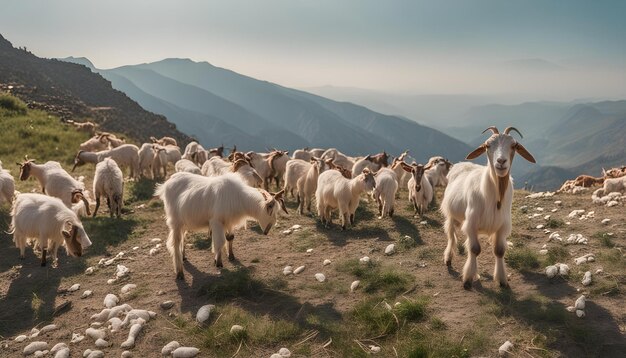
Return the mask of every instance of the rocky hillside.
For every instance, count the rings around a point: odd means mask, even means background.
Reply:
[[[10,42],[0,35],[0,91],[8,91],[25,101],[31,108],[42,109],[59,116],[62,120],[73,119],[79,120],[89,119],[99,123],[102,130],[120,132],[140,141],[147,140],[151,135],[160,136],[166,135],[174,137],[184,143],[189,137],[177,130],[175,125],[171,123],[163,116],[146,111],[137,103],[121,92],[112,88],[111,83],[82,65],[37,57],[24,49],[14,48]]]

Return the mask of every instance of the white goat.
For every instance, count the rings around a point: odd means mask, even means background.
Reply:
[[[352,171],[354,165],[357,160],[356,158],[347,156],[339,151],[335,148],[330,148],[325,151],[321,156],[322,159],[333,159],[334,164],[342,167],[350,171]]]
[[[108,142],[108,143],[111,148],[116,148],[122,145],[126,144],[125,139],[116,137],[114,134],[108,133],[104,133],[100,135]]]
[[[419,214],[421,217],[428,207],[428,204],[433,200],[433,189],[430,183],[424,174],[425,168],[423,165],[414,163],[410,166],[403,162],[400,162],[401,166],[406,172],[410,173],[411,177],[407,184],[409,194],[408,195],[409,200],[414,206],[416,213],[415,217]]]
[[[182,158],[181,154],[180,149],[178,146],[172,145],[167,145],[163,148],[165,148],[167,157],[167,162],[172,164],[173,166],[177,162]]]
[[[605,196],[612,192],[617,192],[624,193],[626,190],[626,177],[620,177],[618,178],[609,178],[605,179],[603,184],[603,188],[597,190],[593,193],[599,197]]]
[[[79,131],[80,131],[86,132],[92,134],[94,133],[97,126],[98,125],[94,123],[89,121],[85,122],[76,122],[72,120],[68,120],[67,122],[71,124]]]
[[[351,179],[346,179],[338,170],[329,170],[325,171],[319,175],[316,193],[317,207],[318,215],[327,228],[332,222],[332,210],[338,208],[341,217],[343,230],[347,229],[348,223],[354,226],[354,215],[359,204],[360,200],[360,194],[366,191],[370,191],[376,187],[374,175],[366,167],[361,174]]]
[[[151,179],[153,178],[152,168],[152,164],[154,153],[153,144],[149,143],[143,143],[141,147],[138,152],[139,160],[139,175]]]
[[[466,244],[468,255],[463,271],[462,277],[464,288],[469,289],[477,273],[477,257],[481,251],[479,235],[491,238],[496,260],[494,278],[503,287],[508,287],[503,258],[507,246],[506,240],[511,231],[511,211],[513,192],[513,182],[510,176],[510,170],[516,152],[529,162],[535,163],[534,157],[508,133],[512,130],[518,132],[514,127],[507,127],[501,135],[496,127],[488,127],[493,132],[492,136],[466,157],[471,160],[486,152],[489,164],[485,166],[469,163],[455,164],[448,175],[449,184],[446,188],[441,206],[441,211],[445,217],[444,229],[447,235],[448,243],[444,253],[444,261],[447,266],[451,266],[451,261],[457,238],[456,233],[459,228],[467,237]]]
[[[83,193],[85,188],[83,183],[73,178],[62,168],[58,162],[50,161],[42,165],[35,164],[33,159],[26,158],[25,162],[20,164],[20,180],[27,180],[30,176],[34,176],[41,185],[43,193],[58,198],[69,208],[75,210],[81,209],[76,207],[73,208],[73,204],[77,204],[81,202],[84,204],[87,215],[90,215],[89,204]]]
[[[139,149],[137,146],[130,144],[125,144],[118,147],[108,150],[97,152],[93,152],[79,151],[75,157],[74,164],[72,171],[78,166],[84,165],[86,163],[91,163],[95,164],[101,161],[105,158],[109,157],[115,161],[122,170],[127,167],[129,167],[129,178],[138,178],[140,173],[139,168]]]
[[[307,162],[311,161],[310,160],[313,156],[308,148],[303,148],[305,149],[298,149],[293,152],[292,159],[298,159],[303,160]]]
[[[184,236],[187,231],[210,229],[212,238],[212,247],[215,254],[215,262],[217,267],[223,267],[222,260],[222,251],[226,241],[230,260],[234,260],[232,249],[233,231],[243,225],[246,219],[251,218],[257,220],[264,234],[267,234],[276,221],[277,214],[280,209],[287,212],[282,197],[282,191],[275,194],[270,194],[265,191],[249,187],[236,174],[227,174],[216,177],[206,177],[185,173],[175,173],[162,185],[158,186],[155,193],[163,200],[169,231],[167,246],[172,257],[177,279],[184,279],[182,260],[184,253]]]
[[[252,168],[248,162],[244,160],[237,160],[233,163],[226,162],[221,157],[212,157],[204,163],[201,170],[201,174],[205,176],[211,177],[223,175],[229,173],[237,173],[245,183],[252,187],[259,187],[262,185],[263,181],[254,168]]]
[[[72,256],[81,256],[84,249],[92,244],[76,214],[65,206],[60,199],[40,194],[26,193],[17,195],[11,214],[12,218],[10,230],[13,235],[13,240],[16,246],[20,251],[20,259],[24,258],[27,239],[33,238],[38,240],[38,247],[42,249],[41,266],[46,266],[46,252],[50,249],[54,267],[57,262],[57,249],[65,242],[67,253]]]
[[[153,143],[158,144],[164,146],[170,145],[177,146],[177,142],[175,138],[165,136],[159,139],[156,138],[152,136],[150,138]]]
[[[166,148],[158,145],[153,145],[153,155],[152,164],[153,176],[155,179],[161,177],[161,170],[163,173],[162,179],[167,177],[167,171],[168,157],[166,152]]]
[[[88,140],[84,142],[79,145],[79,150],[86,151],[92,151],[90,152],[100,151],[108,149],[108,142],[104,136],[100,135],[95,135]]]
[[[11,203],[14,195],[15,190],[15,186],[14,179],[8,170],[2,169],[2,162],[0,162],[0,206],[4,202]]]
[[[330,169],[330,163],[332,163],[332,159],[323,160],[314,156],[311,160],[312,165],[309,168],[305,176],[301,177],[297,182],[298,213],[302,215],[304,211],[304,207],[306,206],[309,213],[311,213],[311,206],[313,195],[315,194],[318,184],[319,175],[325,171]]]
[[[433,188],[433,189],[438,186],[446,186],[448,182],[447,176],[452,165],[448,160],[440,156],[429,158],[429,162],[425,166],[425,175]]]
[[[96,165],[93,184],[93,191],[95,196],[96,204],[93,216],[95,218],[100,205],[100,197],[105,196],[111,218],[114,214],[120,219],[123,202],[123,191],[124,187],[123,178],[123,173],[116,163],[116,162],[109,158],[105,158],[104,160]]]
[[[190,160],[184,159],[180,159],[182,160],[177,161],[175,165],[175,168],[176,172],[187,172],[199,175],[202,175],[201,170],[195,163]]]
[[[309,161],[311,160],[292,159],[286,162],[286,168],[283,180],[284,180],[284,184],[283,189],[286,194],[291,193],[292,197],[296,197],[293,191],[297,189],[297,184],[299,179],[305,176],[312,164]]]
[[[253,168],[257,171],[258,175],[262,178],[263,182],[263,188],[268,189],[269,185],[269,181],[271,180],[272,170],[269,164],[268,159],[270,155],[269,153],[258,153],[251,151],[245,154],[246,157],[250,158],[250,163]]]
[[[395,196],[398,189],[398,179],[396,174],[392,169],[386,168],[381,168],[375,175],[375,180],[376,184],[374,189],[372,192],[372,198],[375,199],[378,204],[379,215],[379,219],[381,219],[386,215],[393,216],[394,212],[394,208]]]
[[[275,151],[271,152],[268,158],[268,163],[271,170],[270,179],[269,177],[270,184],[273,177],[275,181],[278,189],[280,186],[280,179],[285,175],[286,169],[286,164],[290,159],[288,155],[288,151],[273,150]]]

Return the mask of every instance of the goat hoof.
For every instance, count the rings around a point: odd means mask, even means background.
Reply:
[[[235,256],[231,254],[231,255],[228,256],[228,260],[231,261],[235,261]]]
[[[470,281],[465,281],[463,284],[463,288],[466,290],[471,290],[472,286],[472,282]]]
[[[189,261],[188,260],[187,257],[183,256],[182,260],[185,262]]]
[[[501,281],[500,286],[503,289],[508,289],[506,290],[510,289],[510,285],[508,283],[504,283],[502,282]]]
[[[179,280],[184,280],[184,273],[182,272],[178,272],[176,276],[176,279]]]
[[[445,263],[447,267],[451,267],[452,266],[451,264],[451,260],[445,260]]]

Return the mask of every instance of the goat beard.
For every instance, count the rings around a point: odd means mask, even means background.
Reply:
[[[507,176],[501,177],[497,177],[498,183],[497,182],[498,189],[498,193],[499,197],[497,203],[497,209],[501,209],[501,204],[509,184],[509,178],[510,174],[505,175]]]

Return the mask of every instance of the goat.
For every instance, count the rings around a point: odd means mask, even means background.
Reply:
[[[340,152],[335,148],[330,148],[325,151],[321,156],[322,159],[333,159],[334,164],[342,167],[352,172],[352,169],[356,161],[356,158],[348,156]]]
[[[316,191],[318,183],[319,174],[320,174],[329,169],[332,162],[332,159],[323,160],[314,156],[310,161],[311,165],[304,176],[297,181],[297,192],[298,212],[301,216],[304,211],[305,205],[309,213],[311,213],[311,208],[312,198]]]
[[[171,145],[176,146],[177,146],[177,142],[175,138],[165,136],[159,139],[156,138],[152,136],[150,138],[153,143],[156,144],[163,146]]]
[[[493,134],[483,144],[467,155],[466,159],[471,160],[486,152],[488,160],[487,167],[467,162],[454,165],[448,175],[449,184],[446,188],[441,206],[441,211],[445,218],[444,228],[448,241],[444,254],[444,262],[449,268],[456,243],[456,231],[460,228],[467,237],[466,245],[468,257],[463,270],[462,278],[464,289],[470,289],[477,272],[477,257],[481,251],[479,235],[489,236],[492,241],[496,258],[494,280],[499,282],[501,287],[508,287],[503,257],[507,246],[506,239],[511,231],[511,212],[513,193],[513,182],[510,176],[510,169],[516,152],[529,162],[535,163],[534,157],[508,133],[512,130],[520,132],[512,127],[507,127],[501,134],[496,127],[492,126],[483,131],[491,130]]]
[[[162,179],[167,177],[167,169],[168,159],[166,151],[166,148],[158,145],[153,145],[153,153],[152,166],[153,176],[155,179],[161,177],[161,169],[163,173]]]
[[[389,217],[393,217],[394,209],[395,196],[398,189],[398,180],[397,176],[393,170],[388,168],[381,168],[375,175],[375,180],[376,184],[374,189],[372,192],[372,197],[378,203],[379,219],[382,219],[385,215],[389,215]]]
[[[73,204],[84,203],[87,215],[90,215],[89,204],[83,193],[84,189],[84,184],[76,180],[72,177],[62,168],[58,162],[50,161],[42,165],[38,165],[34,163],[34,159],[29,159],[26,155],[24,163],[17,163],[20,167],[20,180],[27,180],[30,176],[34,176],[41,185],[43,193],[60,199],[68,208],[73,209]]]
[[[243,181],[252,187],[259,187],[262,185],[263,181],[254,168],[252,168],[248,162],[244,160],[238,160],[233,163],[225,162],[221,157],[212,157],[203,164],[201,171],[202,175],[211,177],[223,175],[232,172],[240,176]]]
[[[424,175],[425,175],[431,185],[433,189],[438,186],[446,186],[448,182],[447,175],[452,165],[448,160],[440,156],[429,158],[429,162],[424,167],[425,171]]]
[[[285,175],[287,162],[291,159],[288,157],[289,152],[287,151],[274,150],[270,154],[268,158],[268,163],[271,171],[270,178],[270,183],[273,177],[275,181],[278,189],[280,186],[280,179]]]
[[[93,152],[79,151],[75,157],[74,164],[72,171],[74,171],[76,167],[89,163],[95,164],[101,161],[105,158],[109,157],[114,160],[122,170],[126,167],[129,167],[129,178],[138,178],[140,173],[139,168],[139,149],[137,146],[130,144],[125,144],[118,147],[108,150],[97,152]]]
[[[383,151],[384,152],[373,156],[372,155],[368,155],[364,158],[357,160],[351,170],[351,178],[361,173],[364,168],[368,168],[369,170],[374,172],[379,170],[382,167],[388,167],[388,159],[389,157],[387,153]]]
[[[68,120],[67,122],[71,124],[79,131],[87,132],[88,133],[92,135],[93,135],[97,126],[98,125],[94,123],[89,121],[85,122],[76,122],[72,120]]]
[[[182,159],[177,162],[176,161],[175,168],[176,172],[187,172],[199,175],[202,175],[201,170],[195,163],[189,160],[185,159]]]
[[[126,142],[124,138],[117,138],[114,134],[108,133],[104,133],[100,135],[108,142],[108,143],[111,148],[116,148],[122,145],[126,144]]]
[[[81,256],[84,249],[92,244],[77,216],[72,210],[68,209],[60,199],[40,194],[26,193],[17,195],[11,213],[12,219],[10,229],[15,245],[20,251],[20,259],[24,259],[25,249],[28,238],[37,238],[38,246],[42,251],[41,266],[45,266],[47,250],[50,249],[54,268],[56,264],[58,247],[65,243],[67,253],[71,256]]]
[[[403,162],[399,162],[405,172],[410,173],[411,177],[407,184],[409,195],[408,193],[409,200],[414,206],[416,212],[415,217],[418,215],[423,216],[425,211],[428,207],[428,204],[433,200],[433,189],[430,183],[424,174],[425,172],[425,166],[414,163],[410,166]]]
[[[92,151],[92,152],[105,150],[108,149],[108,143],[106,139],[106,138],[101,135],[95,135],[88,140],[84,142],[79,145],[79,150],[88,151]]]
[[[292,159],[298,159],[302,160],[308,163],[313,156],[309,150],[308,146],[307,148],[302,149],[298,149],[293,152]]]
[[[110,158],[105,158],[104,160],[96,165],[93,184],[93,192],[95,196],[96,204],[93,214],[95,218],[100,205],[100,197],[105,196],[111,218],[114,214],[120,219],[123,202],[123,190],[124,186],[123,179],[123,173],[114,160]]]
[[[283,180],[284,184],[283,189],[286,194],[289,193],[294,197],[297,197],[294,194],[294,190],[297,190],[297,186],[298,180],[306,175],[308,171],[311,166],[310,160],[305,161],[300,159],[291,159],[286,162],[285,168],[285,172]]]
[[[15,185],[13,176],[9,172],[9,171],[2,168],[2,162],[0,162],[0,206],[5,202],[11,203],[12,202],[15,190]]]
[[[247,217],[257,220],[265,236],[276,222],[277,214],[280,209],[287,213],[282,197],[283,192],[272,194],[265,191],[249,187],[236,174],[227,174],[216,177],[205,177],[182,172],[173,174],[164,184],[157,187],[155,194],[163,200],[169,232],[167,246],[172,257],[177,279],[184,279],[182,260],[184,253],[184,236],[187,230],[195,230],[210,229],[212,238],[212,248],[215,255],[215,263],[217,267],[223,267],[222,260],[222,251],[226,241],[230,261],[235,259],[232,250],[233,231],[244,224]]]
[[[319,175],[316,193],[317,207],[318,215],[327,228],[332,222],[332,210],[338,207],[342,222],[342,229],[345,230],[348,224],[354,225],[354,215],[360,201],[360,194],[366,191],[370,191],[374,189],[376,185],[374,176],[366,167],[361,174],[351,179],[347,179],[339,172],[335,170],[327,170]]]
[[[270,155],[269,153],[258,153],[251,151],[245,154],[246,157],[250,158],[250,163],[253,168],[257,171],[258,175],[262,178],[263,182],[263,188],[267,190],[269,186],[269,181],[271,180],[272,172],[268,159]]]
[[[153,178],[152,168],[152,164],[154,155],[154,151],[153,144],[149,143],[143,143],[141,147],[138,152],[139,160],[139,175],[151,179]]]

